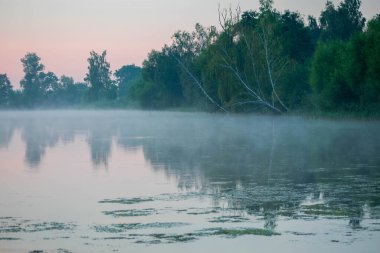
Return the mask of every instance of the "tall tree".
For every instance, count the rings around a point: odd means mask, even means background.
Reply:
[[[11,99],[12,87],[10,82],[6,74],[0,74],[0,107],[4,107],[9,106],[10,100]]]
[[[110,69],[110,65],[106,59],[106,51],[103,51],[102,54],[97,54],[95,51],[90,52],[90,56],[87,60],[89,64],[88,69],[88,73],[86,74],[85,81],[89,83],[88,99],[91,101],[96,101],[101,99],[112,100],[116,99],[117,95],[117,88],[114,82],[111,78],[112,73]]]
[[[20,85],[23,89],[24,99],[26,105],[33,106],[40,102],[41,102],[44,92],[42,83],[40,78],[42,73],[44,69],[44,65],[40,63],[41,59],[37,54],[33,53],[28,53],[21,59],[22,65],[23,63],[24,78],[20,81]]]
[[[118,88],[118,94],[119,98],[125,98],[127,95],[128,89],[132,86],[134,82],[140,78],[141,74],[141,68],[137,66],[133,65],[126,65],[124,66],[123,66],[115,72],[116,81]]]
[[[333,41],[326,43],[319,43],[318,45],[311,64],[310,82],[313,88],[313,97],[315,105],[320,109],[325,111],[329,111],[346,108],[352,104],[352,100],[354,99],[353,94],[345,79],[344,74],[345,57],[347,49],[344,42],[340,41]]]
[[[243,108],[251,105],[268,109],[274,112],[281,113],[288,110],[288,106],[284,102],[282,96],[278,92],[279,82],[284,71],[289,63],[289,57],[283,53],[284,43],[278,35],[279,25],[281,22],[281,15],[271,7],[273,1],[267,0],[262,0],[259,13],[245,14],[241,16],[239,7],[236,11],[230,10],[226,10],[220,11],[219,16],[220,23],[223,30],[215,44],[215,54],[222,68],[219,67],[220,77],[217,79],[225,79],[218,82],[218,94],[224,105],[234,108],[238,106]],[[245,20],[248,16],[249,20]]]
[[[328,0],[326,4],[325,8],[322,12],[320,18],[320,22],[322,30],[322,39],[327,40],[334,39],[347,40],[355,33],[360,32],[363,30],[365,23],[365,19],[362,15],[360,8],[361,4],[361,0],[344,0],[336,9],[331,0]]]
[[[41,95],[45,98],[47,98],[53,91],[58,85],[58,81],[59,81],[58,77],[52,72],[48,71],[50,72],[44,73],[46,72],[41,72],[39,75],[40,82],[41,88],[40,92],[42,93]]]
[[[366,64],[368,67],[365,80],[366,84],[365,91],[366,89],[366,96],[362,96],[364,100],[365,98],[368,104],[376,105],[378,111],[380,108],[380,13],[375,18],[368,23],[368,29],[365,34],[366,38]]]
[[[179,31],[172,36],[173,41],[170,48],[167,52],[175,61],[180,68],[179,74],[184,102],[183,100],[183,104],[190,105],[202,104],[204,106],[206,101],[207,102],[215,107],[224,111],[225,109],[219,105],[219,101],[216,101],[218,97],[208,91],[207,92],[201,79],[201,75],[203,67],[202,60],[199,58],[204,58],[204,54],[208,49],[217,39],[218,33],[215,26],[207,27],[207,28],[197,23],[193,32]]]

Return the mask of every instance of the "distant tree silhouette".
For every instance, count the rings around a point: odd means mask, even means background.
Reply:
[[[112,73],[110,69],[110,65],[106,59],[106,51],[103,51],[102,54],[97,54],[95,51],[90,52],[90,56],[87,60],[89,64],[88,69],[88,73],[86,74],[85,81],[89,84],[88,97],[88,101],[96,101],[101,99],[112,100],[116,99],[117,95],[117,88],[114,82],[111,78]]]
[[[118,94],[119,98],[126,97],[127,95],[128,90],[134,81],[135,81],[140,78],[141,72],[141,68],[137,66],[133,65],[125,65],[118,69],[115,73],[116,81],[118,88]]]
[[[12,91],[12,87],[10,82],[6,74],[0,74],[0,107],[4,107],[9,106]]]
[[[322,12],[320,18],[320,22],[322,30],[322,34],[321,35],[323,40],[335,39],[348,40],[354,33],[361,32],[365,25],[365,19],[362,15],[360,10],[361,2],[360,0],[344,0],[336,9],[333,3],[329,0],[326,4],[325,8]]]
[[[23,65],[24,77],[20,82],[21,89],[23,87],[24,103],[28,106],[34,106],[40,102],[41,102],[43,94],[45,93],[44,86],[41,80],[41,75],[43,75],[44,65],[40,63],[41,59],[36,53],[27,53],[21,60]]]

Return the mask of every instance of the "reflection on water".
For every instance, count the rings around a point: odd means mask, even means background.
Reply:
[[[369,230],[378,237],[380,213],[380,124],[375,122],[314,120],[294,117],[237,116],[214,115],[197,113],[131,112],[47,112],[4,112],[0,114],[0,150],[7,150],[13,139],[20,137],[25,146],[24,162],[28,170],[39,171],[42,163],[59,146],[59,152],[68,153],[70,147],[84,143],[88,146],[87,150],[80,149],[80,156],[90,155],[94,172],[103,167],[111,175],[116,168],[135,167],[133,158],[141,150],[145,161],[153,173],[164,173],[169,183],[174,182],[178,192],[196,192],[198,198],[208,197],[211,202],[209,209],[186,211],[187,216],[199,216],[220,213],[219,208],[233,210],[231,214],[208,218],[207,222],[219,224],[230,223],[244,224],[256,217],[266,231],[277,231],[283,229],[281,223],[321,219],[317,226],[323,226],[326,217],[331,220],[345,219],[346,226],[354,230]],[[102,211],[110,217],[160,216],[164,211],[146,206],[141,209],[111,210]],[[115,149],[135,153],[126,164],[114,162],[111,166],[111,158]],[[132,225],[112,225],[107,231],[117,228],[118,233],[125,233]],[[145,194],[158,201],[163,201],[161,196],[147,187]],[[111,195],[122,198],[128,193],[119,190]],[[154,236],[153,241],[170,240],[174,238]],[[200,235],[181,234],[184,241]],[[296,232],[292,235],[312,235],[318,232]],[[207,235],[221,235],[221,231],[208,230]],[[1,166],[6,166],[8,158],[0,156]],[[67,164],[75,163],[77,158],[69,158]],[[186,203],[187,198],[181,195],[180,203]],[[78,184],[84,184],[87,180],[85,175]],[[134,236],[122,234],[118,237],[130,238]],[[249,235],[263,232],[250,230]],[[149,226],[143,223],[134,228]],[[225,229],[223,233],[237,233]],[[1,195],[1,201],[9,197]],[[197,221],[201,227],[204,221]],[[179,207],[178,216],[182,213]],[[98,228],[104,226],[93,225]]]

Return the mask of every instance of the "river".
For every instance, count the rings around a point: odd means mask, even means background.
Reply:
[[[377,252],[380,240],[380,122],[374,121],[313,119],[284,116],[237,115],[179,112],[117,111],[10,111],[0,112],[0,253],[39,252],[79,253],[84,252],[329,252]]]

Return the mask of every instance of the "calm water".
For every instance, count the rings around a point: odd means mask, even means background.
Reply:
[[[0,112],[0,252],[28,252],[34,250],[49,252],[300,252],[377,252],[380,244],[380,122],[314,120],[294,117],[232,116],[196,113],[144,112],[132,111],[45,111],[41,112]]]

